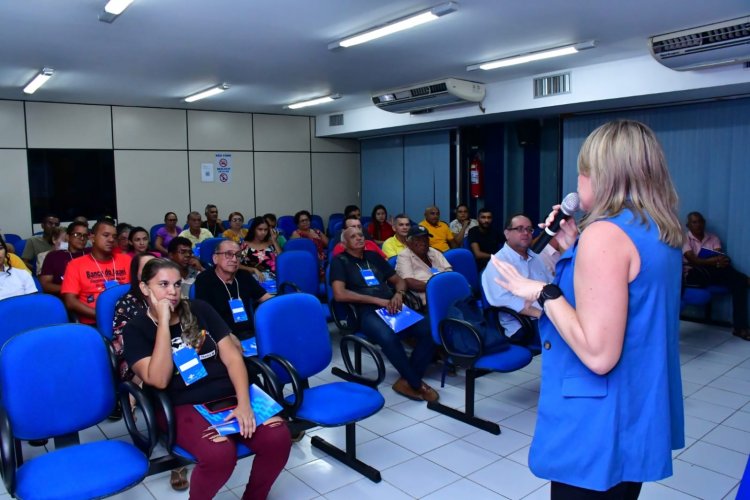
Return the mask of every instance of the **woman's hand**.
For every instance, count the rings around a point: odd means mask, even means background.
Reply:
[[[164,298],[157,301],[153,294],[149,294],[149,299],[155,310],[156,310],[158,323],[162,323],[169,324],[174,308],[168,298]]]
[[[554,238],[560,247],[560,251],[563,252],[575,243],[579,233],[575,219],[572,217],[560,222],[560,228]],[[553,205],[553,209],[543,223],[539,224],[539,227],[543,229],[551,225],[555,217],[560,210],[561,205]]]
[[[515,295],[529,301],[533,302],[537,300],[542,290],[546,283],[540,281],[532,280],[524,277],[510,264],[499,260],[494,254],[490,260],[503,279],[495,278],[495,282]]]
[[[248,439],[254,432],[256,428],[255,416],[248,401],[245,404],[239,403],[237,407],[226,417],[224,421],[229,421],[235,419],[237,420],[240,427],[240,435]]]

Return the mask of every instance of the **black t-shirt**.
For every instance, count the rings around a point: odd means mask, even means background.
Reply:
[[[206,330],[205,340],[199,352],[199,356],[208,375],[187,387],[175,366],[173,375],[166,391],[174,405],[203,403],[234,395],[235,391],[228,374],[226,367],[220,359],[217,344],[230,333],[230,329],[209,304],[199,300],[191,301],[191,309],[200,327]],[[148,314],[141,314],[130,320],[125,327],[123,334],[125,359],[130,367],[141,359],[152,356],[155,342],[157,327]],[[171,341],[173,352],[184,344],[181,337],[182,332],[180,324],[170,326]]]
[[[473,243],[478,243],[480,250],[491,255],[496,253],[502,246],[504,242],[504,237],[498,232],[494,228],[490,228],[487,233],[483,233],[478,226],[470,229],[468,235],[469,246]],[[482,264],[486,264],[489,259],[484,259]]]
[[[346,252],[340,254],[331,261],[330,276],[330,281],[344,281],[346,289],[360,294],[372,296],[388,300],[392,298],[394,293],[386,281],[395,274],[395,270],[378,253],[371,251],[364,251],[362,260]],[[368,286],[360,271],[368,269],[372,271],[379,284],[374,286]]]
[[[223,224],[219,223],[213,224],[209,226],[209,222],[205,221],[201,223],[201,228],[205,228],[209,230],[214,237],[222,237],[224,230]]]
[[[252,312],[253,306],[263,295],[267,293],[250,272],[243,270],[237,270],[234,283],[226,283],[226,287],[213,269],[199,274],[195,281],[195,297],[210,304],[226,323],[234,334],[243,340],[252,336],[254,331]],[[235,323],[229,303],[230,296],[235,299],[239,297],[241,298],[248,317],[247,321]]]

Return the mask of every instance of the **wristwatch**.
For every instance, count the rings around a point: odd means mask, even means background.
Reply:
[[[541,308],[544,309],[544,303],[548,300],[553,300],[558,298],[563,295],[562,291],[557,285],[553,284],[546,284],[542,289],[537,301]]]

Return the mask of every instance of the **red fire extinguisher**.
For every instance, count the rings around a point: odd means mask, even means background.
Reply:
[[[481,198],[483,194],[483,167],[478,155],[470,162],[470,193],[472,198]]]

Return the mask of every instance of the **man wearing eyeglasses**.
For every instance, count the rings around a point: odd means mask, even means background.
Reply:
[[[65,271],[69,262],[76,258],[81,256],[91,251],[85,247],[89,241],[89,232],[87,223],[79,222],[74,222],[67,227],[68,243],[68,249],[52,250],[45,259],[39,277],[40,282],[44,292],[49,294],[60,295],[61,288]]]
[[[188,297],[190,288],[195,281],[197,277],[204,269],[197,258],[193,257],[192,244],[190,240],[181,236],[179,236],[172,239],[168,246],[168,258],[178,264],[180,268],[182,279],[181,295],[184,299]]]
[[[438,207],[434,206],[430,206],[425,209],[425,219],[418,224],[427,228],[430,234],[430,246],[442,252],[444,252],[452,248],[456,248],[458,245],[447,223],[440,220],[440,211]]]
[[[44,252],[54,250],[54,245],[52,239],[52,233],[55,227],[60,227],[60,220],[56,215],[48,214],[42,218],[41,226],[43,231],[42,235],[33,237],[28,239],[21,258],[28,265],[30,269],[34,269],[36,265],[38,255]]]
[[[531,220],[523,214],[518,214],[511,217],[505,227],[504,234],[507,242],[494,256],[500,260],[509,263],[524,277],[549,283],[553,278],[542,259],[536,254],[529,250],[533,237],[533,228]],[[534,339],[526,338],[519,322],[508,314],[500,313],[500,322],[511,342],[521,344],[538,343],[538,320],[541,316],[542,310],[536,301],[528,301],[511,293],[503,287],[497,286],[495,279],[500,277],[494,265],[488,265],[482,275],[482,285],[487,299],[490,304],[497,307],[507,307],[531,318],[535,330]]]
[[[241,252],[239,244],[231,240],[225,240],[217,245],[213,257],[214,269],[200,274],[195,281],[195,297],[209,303],[230,327],[233,333],[241,340],[254,336],[252,312],[254,305],[272,298],[258,282],[249,271],[239,269]]]

